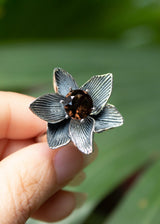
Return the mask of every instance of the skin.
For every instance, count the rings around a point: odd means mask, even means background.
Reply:
[[[85,198],[84,195],[76,193],[64,191],[62,188],[71,181],[74,186],[74,179],[79,185],[81,182],[79,178],[81,175],[83,180],[84,178],[83,168],[85,167],[94,160],[97,154],[97,149],[91,155],[84,155],[71,143],[55,150],[51,150],[46,143],[46,138],[45,134],[47,129],[47,123],[36,116],[29,110],[29,105],[34,99],[33,97],[11,92],[0,92],[0,103],[1,107],[0,112],[0,224],[24,224],[30,216],[37,219],[49,222],[57,221],[62,219],[69,215],[78,205],[78,201]]]

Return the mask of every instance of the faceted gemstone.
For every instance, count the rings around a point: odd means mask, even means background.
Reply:
[[[91,112],[93,107],[93,103],[92,99],[88,93],[87,91],[79,90],[71,90],[66,96],[64,102],[63,101],[64,107],[67,113],[71,118],[79,120],[86,118]]]

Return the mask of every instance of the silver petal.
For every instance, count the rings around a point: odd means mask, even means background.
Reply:
[[[78,86],[72,76],[67,72],[60,68],[55,68],[53,72],[53,76],[54,88],[55,92],[56,92],[64,96],[65,96],[69,93],[71,89],[73,90],[78,89]]]
[[[123,118],[122,116],[115,107],[114,105],[108,104],[107,104],[99,114],[92,117],[95,119],[95,130],[93,131],[97,132],[101,132],[108,129],[120,126],[123,124]]]
[[[96,114],[100,112],[107,102],[111,94],[112,88],[112,83],[113,77],[112,79],[112,74],[109,73],[107,74],[95,76],[93,77],[82,86],[81,89],[85,91],[87,90],[89,95],[90,95],[93,101],[93,109],[91,114]]]
[[[68,135],[69,131],[69,124],[70,120],[64,120],[56,124],[52,124],[48,123],[47,138],[48,144],[51,149],[55,149],[64,145],[68,144],[70,141],[70,139]]]
[[[72,118],[69,127],[69,131],[71,139],[73,142],[77,147],[80,151],[86,154],[90,154],[93,150],[92,146],[93,138],[93,134],[94,126],[95,122],[94,119],[88,116],[83,122],[78,121]]]
[[[64,97],[58,94],[47,94],[38,98],[32,103],[31,103],[30,107],[31,111],[41,118],[42,119],[50,123],[56,123],[61,121],[65,119],[65,114],[66,114],[63,106],[62,103],[59,102],[62,100],[64,100]]]

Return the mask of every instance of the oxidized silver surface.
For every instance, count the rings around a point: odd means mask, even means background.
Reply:
[[[37,98],[30,106],[31,111],[39,117],[44,120],[48,122],[47,139],[50,148],[55,149],[59,147],[68,144],[71,140],[78,149],[82,152],[86,154],[92,153],[93,149],[93,132],[101,132],[108,129],[120,126],[123,124],[123,118],[116,108],[112,105],[107,103],[112,91],[112,85],[113,79],[112,74],[108,73],[108,74],[94,76],[81,87],[79,89],[77,84],[71,75],[67,72],[60,68],[55,68],[53,72],[54,87],[55,93],[47,94]]]

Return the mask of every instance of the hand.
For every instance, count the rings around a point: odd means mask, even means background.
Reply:
[[[87,156],[82,154],[72,143],[55,150],[51,150],[41,136],[46,133],[47,128],[46,123],[33,114],[29,109],[29,105],[34,99],[31,97],[16,93],[4,92],[0,92],[0,174],[0,223],[3,224],[25,223],[28,218],[31,217],[45,221],[57,221],[69,215],[73,211],[76,206],[77,198],[84,198],[83,194],[70,192],[62,190],[61,189],[70,181],[87,165],[95,158],[97,150],[92,154]]]

